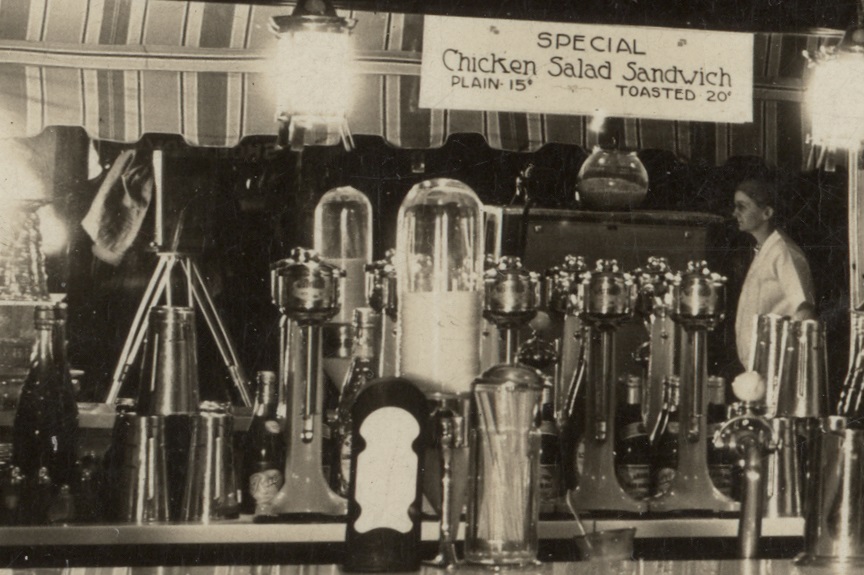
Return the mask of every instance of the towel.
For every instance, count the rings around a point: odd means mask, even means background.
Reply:
[[[92,249],[94,255],[101,260],[112,265],[118,265],[137,236],[151,201],[154,189],[154,180],[150,152],[130,149],[120,153],[107,174],[98,191],[88,212],[82,220],[82,226],[94,243]]]

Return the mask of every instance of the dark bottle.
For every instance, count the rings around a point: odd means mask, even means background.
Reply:
[[[335,447],[334,462],[335,462],[332,486],[335,492],[343,497],[348,497],[351,475],[352,421],[351,411],[358,395],[366,385],[377,377],[378,362],[376,356],[377,327],[379,323],[379,315],[371,308],[355,308],[353,321],[354,339],[352,351],[352,360],[344,382],[336,412],[333,438]]]
[[[552,383],[547,381],[544,386],[542,395],[539,427],[540,435],[540,452],[538,494],[541,514],[554,513],[556,509],[556,505],[562,492],[561,469],[561,444],[556,424]]]
[[[725,379],[717,376],[708,377],[707,385],[708,389],[708,402],[706,423],[707,427],[708,471],[711,479],[717,489],[723,494],[731,497],[733,493],[735,461],[735,457],[730,449],[715,446],[713,440],[715,433],[727,419],[727,407],[725,399]]]
[[[75,521],[75,501],[70,486],[66,484],[61,485],[57,494],[53,499],[48,511],[48,521],[50,524],[67,525]]]
[[[71,483],[75,466],[78,426],[78,412],[71,386],[71,377],[66,379],[58,361],[54,343],[55,313],[51,306],[41,305],[36,308],[35,323],[37,338],[36,348],[28,374],[22,387],[13,425],[13,464],[20,468],[29,487],[33,487],[39,480],[39,472],[42,467],[55,486]]]
[[[419,569],[422,494],[421,485],[421,458],[425,452],[429,434],[429,415],[426,397],[414,384],[402,377],[373,380],[358,395],[351,412],[353,436],[351,462],[351,475],[343,570],[364,572],[411,571]]]
[[[665,381],[662,407],[660,417],[651,437],[652,469],[652,490],[655,495],[667,492],[677,472],[678,462],[678,438],[679,430],[678,409],[680,382],[679,376],[671,376]]]
[[[102,519],[104,504],[99,495],[99,487],[98,483],[100,463],[98,458],[94,452],[88,451],[81,459],[79,467],[79,475],[73,493],[75,498],[76,522],[89,523],[97,522]]]
[[[55,488],[47,468],[42,466],[35,473],[35,478],[24,476],[19,507],[19,524],[30,525],[43,525],[49,523],[49,510],[55,499]]]
[[[541,514],[555,513],[556,504],[562,492],[562,463],[561,442],[556,421],[554,394],[554,388],[551,382],[558,359],[558,354],[554,345],[535,332],[519,347],[518,361],[543,373],[545,380],[541,402],[539,428],[541,441],[540,452],[538,494]]]
[[[635,499],[646,499],[651,493],[651,454],[649,438],[642,417],[641,401],[642,391],[642,381],[640,377],[631,375],[622,382],[623,394],[616,413],[615,457],[617,477],[623,489]]]
[[[71,368],[68,360],[67,347],[67,329],[68,307],[66,303],[59,302],[54,305],[54,317],[53,344],[55,356],[55,361],[63,379],[63,385],[66,392],[63,397],[67,402],[71,402],[77,411],[75,386],[71,372]]]
[[[257,375],[258,386],[255,410],[244,440],[243,459],[244,463],[242,509],[244,513],[265,516],[271,515],[269,505],[283,485],[286,450],[286,446],[282,428],[277,418],[278,386],[276,375],[273,371],[260,371]]]
[[[5,469],[2,478],[2,483],[0,483],[0,493],[2,493],[2,508],[0,508],[0,524],[5,525],[14,525],[19,522],[20,508],[20,503],[23,487],[23,475],[18,467],[13,466]]]

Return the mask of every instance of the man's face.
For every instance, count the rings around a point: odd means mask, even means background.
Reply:
[[[769,221],[773,211],[771,207],[759,207],[749,196],[742,192],[736,191],[734,197],[734,208],[733,215],[737,221],[740,231],[751,233],[759,229]]]

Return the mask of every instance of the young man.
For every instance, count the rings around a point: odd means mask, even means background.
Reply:
[[[738,355],[742,364],[747,367],[750,360],[753,330],[758,315],[770,313],[787,316],[798,320],[815,319],[815,305],[810,268],[803,252],[785,233],[777,229],[774,222],[775,208],[775,191],[773,182],[761,179],[747,179],[737,186],[734,198],[734,215],[740,230],[753,236],[756,240],[755,255],[744,281],[738,304],[735,329]]]

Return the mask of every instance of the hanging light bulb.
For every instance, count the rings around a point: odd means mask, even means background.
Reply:
[[[347,109],[353,95],[351,76],[352,54],[349,34],[356,21],[338,16],[330,0],[300,0],[291,16],[276,16],[271,19],[271,28],[279,38],[277,55],[275,65],[277,94],[277,118],[280,123],[279,144],[298,151],[307,145],[333,145],[341,140],[348,150],[353,149],[353,141],[346,120]]]
[[[829,149],[844,148],[854,150],[859,148],[864,140],[864,107],[861,102],[864,97],[864,25],[860,22],[847,30],[839,44],[828,48],[823,47],[816,54],[804,53],[813,68],[807,92],[807,100],[811,121],[811,139],[813,144]]]
[[[811,137],[814,143],[833,148],[857,148],[864,139],[864,109],[861,105],[861,99],[864,94],[864,28],[857,25],[848,29],[840,43],[835,47],[823,49],[812,58],[813,69],[808,90],[808,102],[812,124]]]

